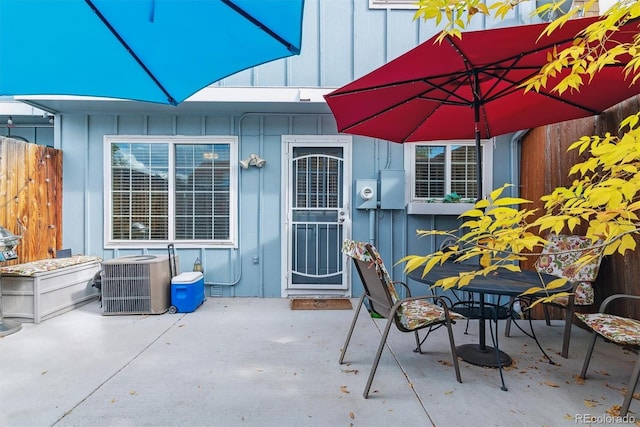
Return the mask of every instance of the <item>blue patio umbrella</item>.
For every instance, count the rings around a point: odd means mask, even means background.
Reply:
[[[300,53],[304,0],[32,0],[0,0],[0,95],[68,95],[118,98],[169,104],[178,104],[205,86],[247,68]]]

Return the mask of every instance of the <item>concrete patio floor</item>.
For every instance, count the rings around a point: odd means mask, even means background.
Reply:
[[[37,325],[25,323],[22,330],[0,339],[0,426],[291,426],[518,426],[609,425],[614,423],[608,412],[621,403],[637,355],[599,340],[591,365],[589,378],[583,382],[577,378],[588,343],[588,333],[574,326],[569,359],[559,357],[563,325],[558,320],[550,328],[537,321],[535,329],[556,365],[548,364],[532,340],[513,327],[511,338],[500,337],[500,347],[514,358],[514,365],[504,371],[508,391],[501,391],[498,370],[479,367],[460,361],[463,384],[456,383],[445,330],[437,331],[425,343],[426,354],[415,354],[413,336],[393,330],[373,383],[371,396],[366,400],[361,396],[384,323],[362,314],[343,366],[336,363],[353,313],[349,310],[291,311],[287,299],[210,298],[193,313],[153,315],[103,316],[97,300]],[[464,321],[455,325],[456,344],[477,342],[477,323],[472,323],[466,336]],[[637,399],[631,404],[632,418],[640,409]]]

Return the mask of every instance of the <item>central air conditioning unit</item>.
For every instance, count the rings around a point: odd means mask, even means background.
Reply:
[[[135,314],[161,314],[166,312],[170,306],[170,291],[171,273],[169,256],[133,255],[102,262],[103,271],[102,278],[102,302],[104,315]]]

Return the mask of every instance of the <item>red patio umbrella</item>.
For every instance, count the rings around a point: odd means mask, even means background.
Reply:
[[[550,90],[565,74],[549,80],[547,88],[537,92],[524,92],[520,85],[538,72],[547,61],[547,54],[554,49],[563,49],[571,45],[575,35],[599,18],[583,18],[569,21],[550,35],[540,37],[547,24],[537,24],[478,31],[464,32],[461,40],[447,35],[441,44],[436,41],[436,36],[372,72],[326,95],[326,100],[335,117],[339,132],[379,138],[399,143],[410,142],[475,138],[477,150],[478,197],[482,197],[482,173],[479,152],[481,139],[529,128],[599,114],[604,110],[640,92],[640,84],[630,85],[631,79],[625,79],[623,68],[630,57],[620,63],[606,67],[578,91],[568,91],[560,95]],[[631,42],[638,31],[638,23],[634,22],[626,25],[614,34],[610,43]]]

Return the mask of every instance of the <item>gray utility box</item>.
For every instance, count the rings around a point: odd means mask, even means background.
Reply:
[[[387,209],[391,210],[398,209],[405,209],[406,205],[405,196],[405,170],[380,170],[380,193],[379,197],[381,209]]]

